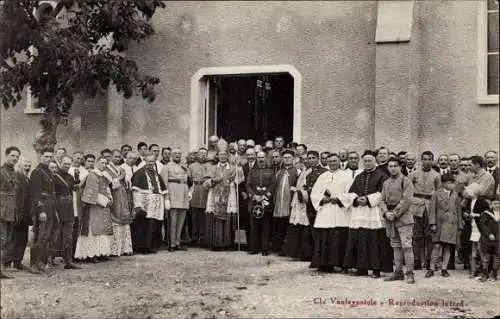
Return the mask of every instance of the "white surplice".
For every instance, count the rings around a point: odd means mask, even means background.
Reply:
[[[347,227],[349,226],[349,211],[345,208],[349,206],[348,193],[351,182],[349,175],[350,171],[346,171],[338,169],[334,172],[328,171],[320,175],[313,187],[310,195],[311,203],[317,211],[317,214],[315,219],[314,228],[324,228]],[[344,207],[341,207],[336,204],[328,203],[320,206],[320,202],[325,196],[324,194],[327,189],[330,193],[332,198],[338,198]]]

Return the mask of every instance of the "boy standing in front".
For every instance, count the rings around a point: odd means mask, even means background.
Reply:
[[[434,192],[431,198],[429,221],[433,243],[432,260],[432,265],[425,275],[426,279],[434,275],[434,270],[442,257],[442,268],[441,273],[443,277],[450,277],[447,268],[451,254],[452,247],[459,243],[459,237],[462,226],[460,199],[456,190],[455,178],[453,174],[447,173],[441,176],[442,188]]]

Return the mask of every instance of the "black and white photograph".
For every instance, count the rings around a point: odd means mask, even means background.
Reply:
[[[498,273],[500,262],[499,1],[493,0],[195,1],[129,0],[0,0],[0,317],[7,319],[38,318],[60,319],[265,318],[492,318],[500,316]]]

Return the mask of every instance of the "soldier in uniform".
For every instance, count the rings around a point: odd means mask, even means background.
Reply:
[[[248,172],[247,191],[250,201],[249,205],[250,217],[250,241],[249,254],[255,254],[261,251],[263,256],[267,256],[269,243],[269,234],[272,215],[269,205],[271,202],[271,198],[274,193],[275,185],[275,176],[271,168],[266,167],[266,154],[262,151],[257,154],[257,166]],[[262,213],[256,214],[258,209],[254,211],[255,205],[259,205]]]
[[[165,165],[160,173],[161,178],[165,182],[168,192],[168,197],[170,201],[169,220],[169,224],[170,244],[169,251],[180,250],[187,250],[187,248],[181,245],[181,235],[192,194],[188,185],[188,175],[187,168],[183,165],[181,165],[182,154],[179,148],[174,148],[172,151],[172,161]]]
[[[34,245],[31,247],[30,270],[35,273],[46,273],[44,262],[46,261],[50,242],[50,239],[54,237],[56,217],[56,212],[55,208],[56,200],[55,185],[53,175],[49,169],[48,164],[52,161],[53,153],[53,149],[46,148],[41,151],[40,162],[38,166],[33,171],[31,175],[31,185],[30,185],[33,213],[35,240]]]
[[[384,281],[404,280],[403,267],[403,261],[406,267],[407,283],[411,284],[415,283],[413,269],[414,257],[412,244],[413,234],[413,216],[409,211],[411,200],[414,190],[412,183],[401,171],[401,165],[399,161],[393,159],[388,161],[388,169],[390,173],[390,178],[385,181],[382,188],[382,193],[381,210],[386,223],[386,233],[390,240],[390,244],[393,249],[395,268],[393,274]]]
[[[15,224],[9,242],[9,257],[8,262],[12,261],[15,269],[22,270],[26,270],[26,267],[22,263],[28,240],[29,234],[29,226],[32,225],[31,206],[30,187],[29,174],[31,170],[31,162],[28,160],[23,160],[22,173],[18,173],[19,179],[19,191],[17,194],[17,211]]]
[[[61,233],[63,256],[65,263],[64,269],[78,269],[81,268],[77,266],[72,262],[73,256],[73,225],[74,221],[73,200],[73,192],[77,186],[74,179],[68,172],[72,164],[72,157],[64,155],[60,162],[60,167],[58,172],[54,174],[54,182],[56,197],[56,207],[60,222],[58,231]]]
[[[439,173],[432,169],[432,163],[434,159],[433,153],[429,151],[424,151],[421,156],[421,166],[414,172],[408,175],[415,188],[410,209],[414,217],[413,245],[414,253],[414,270],[422,269],[422,259],[425,259],[426,268],[430,270],[430,263],[432,248],[432,241],[429,228],[428,219],[430,211],[430,201],[432,193],[440,188],[441,182]]]
[[[9,263],[8,254],[8,248],[9,240],[13,232],[16,219],[16,214],[18,209],[17,196],[19,191],[20,191],[18,174],[14,171],[14,167],[19,160],[20,150],[16,147],[8,147],[5,152],[6,157],[6,161],[0,169],[0,252],[0,278],[5,279],[11,278],[3,273],[1,269],[4,265]]]

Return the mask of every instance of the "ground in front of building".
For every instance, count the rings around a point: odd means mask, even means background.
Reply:
[[[424,270],[416,271],[416,285],[409,285],[403,282],[384,282],[382,278],[354,277],[338,274],[321,274],[308,268],[308,263],[291,261],[285,257],[249,255],[244,252],[214,252],[198,249],[191,249],[186,252],[161,252],[155,255],[122,257],[99,264],[83,264],[81,270],[68,271],[58,267],[50,277],[38,276],[14,270],[6,271],[16,278],[1,281],[1,318],[192,318],[319,317],[492,317],[500,313],[499,304],[500,293],[497,282],[482,283],[474,279],[470,279],[464,270],[450,271],[452,277],[444,278],[437,271],[435,277],[428,279],[424,278]]]

